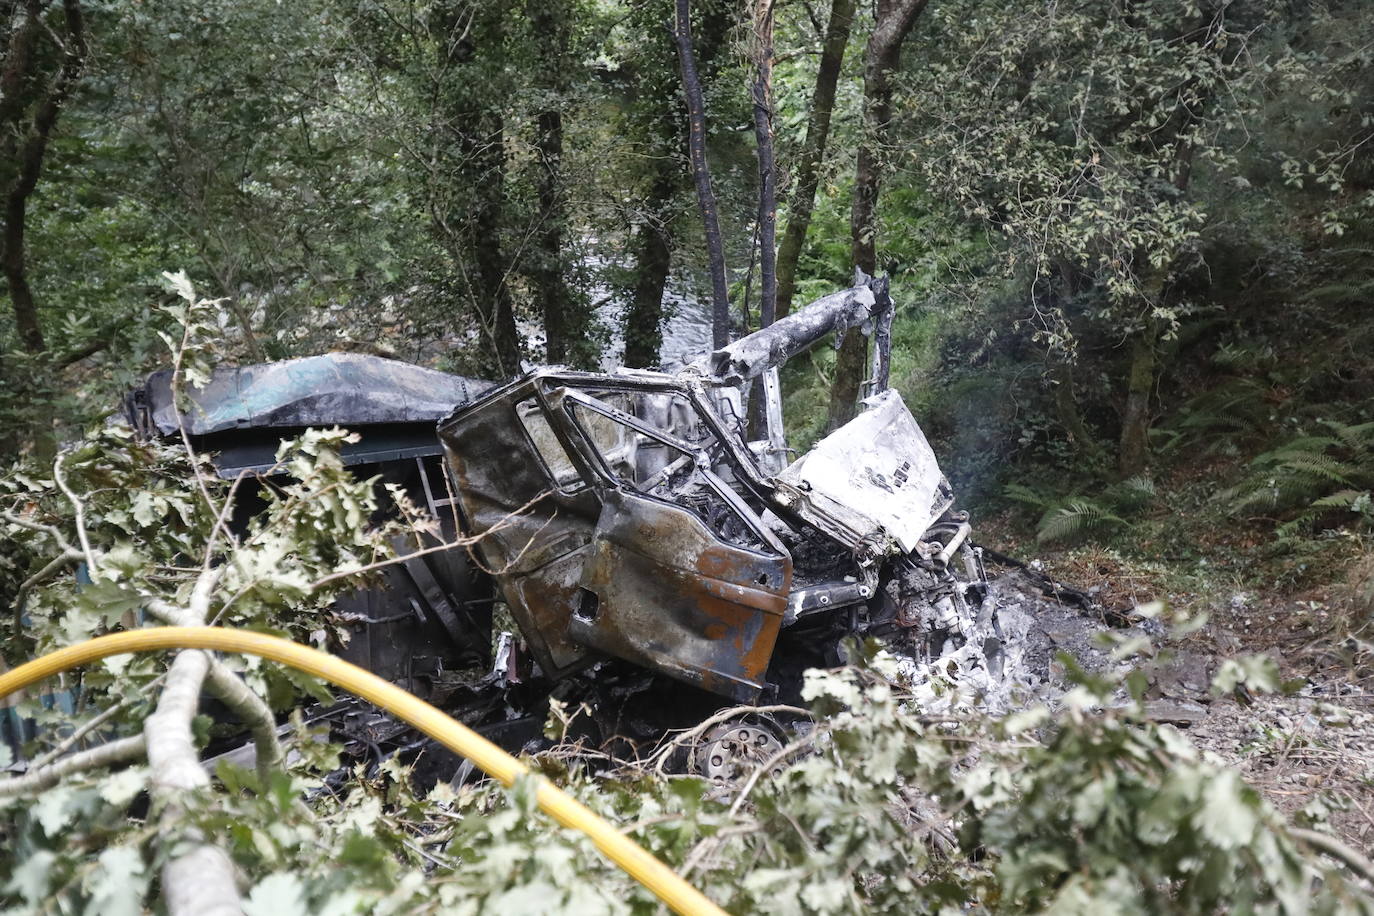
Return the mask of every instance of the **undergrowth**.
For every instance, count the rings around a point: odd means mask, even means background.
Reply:
[[[1354,425],[1324,420],[1326,435],[1300,435],[1250,460],[1243,479],[1218,495],[1235,514],[1262,513],[1277,522],[1276,533],[1283,540],[1312,534],[1315,530],[1348,527],[1368,529],[1374,522],[1374,505],[1370,504],[1374,486],[1374,421]]]

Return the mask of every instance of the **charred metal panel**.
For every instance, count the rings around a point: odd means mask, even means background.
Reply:
[[[328,425],[339,425],[359,434],[359,441],[342,443],[338,450],[341,462],[348,467],[366,464],[380,465],[439,456],[444,453],[431,423],[393,424],[381,426],[365,426],[340,421]],[[301,435],[305,428],[279,428],[226,431],[196,438],[197,447],[213,452],[212,458],[217,474],[224,479],[233,479],[243,472],[263,473],[275,468],[277,473],[285,473],[278,465],[276,453],[283,441]]]
[[[854,286],[816,300],[768,326],[720,348],[698,362],[698,366],[730,385],[738,385],[784,363],[791,357],[809,348],[828,334],[878,322],[876,330],[884,333],[883,316],[891,314],[892,306],[886,278],[877,280],[857,271]],[[885,363],[882,372],[885,387]]]
[[[534,379],[527,378],[489,393],[442,423],[438,433],[448,453],[467,534],[481,538],[474,549],[486,569],[491,572],[542,670],[555,679],[587,662],[588,651],[568,637],[568,622],[579,598],[578,585],[601,505],[582,478],[571,456],[560,454],[561,440],[544,432],[549,427]],[[542,421],[529,422],[531,401]]]
[[[542,668],[555,677],[588,660],[589,647],[740,700],[758,697],[791,591],[792,560],[784,546],[735,487],[762,484],[739,459],[739,437],[722,425],[700,389],[667,376],[624,378],[544,370],[494,392],[462,408],[440,426],[440,436],[449,452],[468,532],[481,537],[479,548]]]
[[[826,438],[775,477],[775,501],[838,540],[854,551],[875,556],[914,551],[926,530],[953,504],[932,448],[895,389],[889,389],[864,401],[867,410]]]
[[[491,382],[470,379],[376,356],[352,353],[333,353],[249,366],[216,369],[204,389],[184,384],[182,392],[191,405],[182,418],[187,433],[195,437],[229,430],[418,423],[435,423],[459,405],[493,386]],[[126,413],[133,426],[147,434],[171,435],[178,429],[170,386],[171,369],[155,373],[126,399]]]
[[[791,587],[792,563],[785,551],[770,556],[723,543],[695,515],[681,508],[620,489],[604,494],[604,506],[596,532],[595,549],[581,581],[589,596],[572,616],[570,631],[574,638],[600,650],[746,703],[757,699],[771,658]]]

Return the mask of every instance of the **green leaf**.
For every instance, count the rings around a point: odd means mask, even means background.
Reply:
[[[849,902],[852,889],[850,883],[840,878],[832,878],[825,881],[811,881],[804,884],[801,890],[801,899],[809,907],[820,912],[836,912],[845,908],[845,904]]]
[[[126,807],[147,784],[147,770],[142,767],[131,767],[106,777],[100,784],[100,795],[103,800],[116,807]]]
[[[18,893],[33,908],[37,908],[46,898],[49,890],[52,868],[58,856],[50,850],[39,850],[34,852],[17,865],[9,881],[5,886],[7,891]]]
[[[293,874],[280,872],[269,875],[255,886],[243,906],[245,916],[310,916],[306,904],[304,887],[299,877]]]
[[[73,800],[75,790],[66,786],[58,786],[39,795],[31,810],[48,837],[55,837],[72,818],[74,811],[69,803]]]
[[[144,911],[143,900],[147,886],[146,867],[138,850],[130,845],[117,845],[104,850],[98,857],[99,871],[91,886],[91,900],[85,912],[101,916],[137,916]]]
[[[1222,770],[1203,786],[1203,805],[1194,820],[1194,827],[1218,847],[1227,850],[1237,849],[1251,842],[1259,822],[1255,792],[1244,785],[1238,774],[1231,770]]]
[[[1040,725],[1048,719],[1050,715],[1049,709],[1044,704],[1038,704],[1027,709],[1010,714],[1002,720],[1002,730],[1008,737],[1015,736]]]
[[[196,301],[194,286],[184,270],[180,270],[175,273],[164,271],[162,276],[169,291],[173,292],[187,302],[192,303]]]
[[[1281,675],[1276,661],[1268,655],[1252,654],[1224,661],[1214,677],[1211,688],[1212,692],[1219,696],[1229,693],[1239,686],[1245,686],[1257,692],[1271,693],[1281,689]]]

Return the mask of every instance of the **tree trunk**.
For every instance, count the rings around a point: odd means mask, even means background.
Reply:
[[[41,55],[36,54],[44,6],[32,0],[24,5],[24,22],[12,31],[0,74],[0,131],[4,135],[3,154],[14,164],[3,169],[7,173],[13,170],[5,189],[5,223],[0,238],[0,268],[3,272],[21,342],[28,353],[45,353],[47,344],[26,271],[25,233],[28,201],[37,186],[52,131],[61,110],[82,71],[87,53],[83,14],[79,0],[63,0],[65,36],[61,44],[62,60],[49,86],[30,95],[29,88],[41,86]],[[26,114],[29,103],[35,103],[31,117]],[[9,17],[19,15],[12,8]]]
[[[685,184],[686,117],[680,89],[680,73],[672,64],[677,52],[676,28],[662,19],[663,4],[631,4],[628,23],[645,36],[645,42],[633,55],[632,82],[626,86],[625,128],[634,147],[641,150],[645,173],[631,176],[637,202],[628,226],[630,262],[629,301],[624,320],[624,366],[635,368],[656,368],[662,364],[663,298],[671,266],[676,221],[679,217],[678,197]],[[708,16],[698,23],[697,46],[708,69],[715,46],[713,31],[725,28],[724,17]]]
[[[536,182],[539,207],[539,223],[533,281],[543,311],[547,361],[589,368],[597,355],[591,352],[588,332],[591,316],[587,309],[578,308],[566,283],[564,246],[567,220],[566,195],[562,170],[563,128],[561,105],[572,63],[568,51],[572,12],[568,0],[550,0],[535,4],[532,20],[535,34],[544,42],[538,76],[540,87],[553,103],[538,114],[536,148],[538,155]]]
[[[538,252],[533,272],[534,288],[542,306],[548,363],[560,364],[579,361],[570,359],[570,354],[579,351],[578,316],[573,314],[573,307],[563,272],[563,238],[566,215],[563,203],[561,164],[563,130],[561,112],[547,109],[538,115],[536,149],[538,153],[537,193],[539,204]]]
[[[522,355],[520,339],[513,312],[513,303],[508,282],[509,265],[503,254],[501,238],[505,175],[504,137],[503,125],[499,115],[493,115],[488,123],[493,125],[492,131],[478,142],[479,167],[475,170],[480,178],[472,244],[480,285],[476,298],[480,304],[484,297],[489,304],[483,310],[484,331],[492,338],[499,373],[508,376],[519,374]]]
[[[10,380],[17,402],[29,406],[33,417],[31,446],[35,457],[45,465],[55,457],[57,448],[53,414],[49,407],[54,397],[56,368],[52,362],[38,307],[27,276],[26,237],[28,202],[38,185],[51,136],[61,111],[81,75],[88,54],[83,13],[79,0],[63,0],[63,37],[43,24],[44,5],[36,0],[26,0],[21,11],[13,2],[2,9],[9,29],[0,64],[0,176],[4,223],[0,230],[0,266],[21,344],[31,358],[23,378]],[[46,33],[62,56],[54,74],[43,73],[45,55],[40,53],[39,42]]]
[[[626,315],[624,365],[633,368],[652,368],[660,365],[661,357],[663,308],[662,301],[671,263],[671,240],[665,219],[669,205],[677,185],[677,173],[670,160],[661,160],[648,199],[644,203],[646,214],[635,234],[635,282],[631,303]]]
[[[1119,449],[1119,472],[1123,478],[1143,473],[1149,460],[1148,435],[1151,420],[1150,403],[1155,377],[1156,361],[1155,346],[1157,330],[1152,320],[1147,327],[1133,336],[1131,343],[1131,352],[1126,401],[1122,416],[1122,425]]]
[[[6,203],[6,220],[3,237],[3,271],[20,340],[25,350],[32,354],[43,353],[47,347],[34,299],[26,277],[24,242],[26,211],[26,196],[11,194]]]
[[[772,0],[757,0],[754,25],[755,76],[752,89],[753,115],[756,140],[759,177],[758,230],[760,274],[760,328],[772,324],[776,316],[778,291],[776,237],[776,178],[774,144],[772,84],[774,16]]]
[[[1057,361],[1050,368],[1049,375],[1054,388],[1054,402],[1058,421],[1068,435],[1076,451],[1081,455],[1092,457],[1101,457],[1101,448],[1084,423],[1074,391],[1073,368],[1069,362]]]
[[[879,0],[874,30],[867,43],[865,57],[864,126],[857,154],[854,196],[851,212],[851,251],[855,266],[872,276],[876,274],[877,205],[881,181],[881,150],[886,141],[891,113],[891,74],[899,64],[902,44],[928,0]],[[834,430],[854,417],[859,393],[867,368],[867,342],[861,333],[853,332],[846,335],[838,354],[831,390],[827,429]]]
[[[473,4],[465,0],[448,0],[434,5],[426,21],[436,52],[435,77],[428,89],[431,99],[427,172],[428,203],[433,230],[453,260],[453,285],[464,293],[479,325],[478,332],[489,347],[487,369],[496,377],[518,374],[522,355],[521,339],[515,321],[510,276],[517,266],[507,262],[503,248],[506,214],[506,154],[504,146],[503,94],[509,91],[500,69],[487,66],[502,47],[512,11],[508,3]]]
[[[777,275],[777,318],[789,314],[795,293],[796,271],[812,215],[826,148],[838,81],[855,11],[855,0],[833,0],[832,6],[813,93],[807,130],[798,164],[795,187],[790,197],[788,218],[778,258]]]
[[[717,206],[706,159],[704,100],[692,43],[689,0],[676,0],[676,18],[675,37],[689,119],[688,147],[701,217],[703,221],[712,285],[713,346],[719,348],[729,343],[729,304],[723,244],[719,224]]]

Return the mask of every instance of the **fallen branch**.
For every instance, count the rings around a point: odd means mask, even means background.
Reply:
[[[207,841],[199,829],[178,824],[184,815],[183,798],[208,788],[211,779],[200,764],[190,725],[197,712],[200,692],[209,668],[209,657],[204,651],[192,650],[179,652],[173,662],[155,712],[145,721],[144,734],[152,776],[150,788],[155,805],[161,808],[160,821],[164,846],[174,852],[162,869],[163,899],[171,916],[196,916],[202,914],[229,916],[242,913],[232,862],[223,850]]]
[[[129,761],[143,756],[145,751],[145,735],[137,735],[102,744],[94,748],[64,757],[46,765],[32,768],[23,775],[0,781],[0,798],[42,791],[55,785],[64,777],[76,773]]]
[[[207,674],[207,686],[212,694],[229,708],[239,720],[249,727],[255,747],[256,769],[265,787],[268,776],[282,764],[283,754],[278,738],[275,717],[267,703],[237,675],[219,661],[211,659]]]
[[[53,526],[38,522],[4,511],[0,511],[0,519],[17,526],[49,535],[64,553],[74,552],[74,549],[59,529]]]
[[[191,724],[197,712],[201,690],[212,664],[209,654],[198,650],[179,651],[172,663],[156,709],[143,724],[152,776],[150,788],[155,806],[159,807],[165,847],[173,852],[162,869],[163,899],[171,916],[237,916],[241,911],[234,866],[223,849],[207,841],[199,829],[179,824],[184,814],[183,799],[188,795],[203,791],[211,784],[193,740]],[[221,579],[222,567],[200,574],[184,612],[160,601],[149,602],[188,625],[204,625],[215,584]]]
[[[90,733],[125,709],[129,705],[127,699],[122,699],[81,725],[54,747],[36,757],[29,765],[29,772],[46,766],[59,758]],[[165,674],[157,677],[142,689],[146,691],[160,684],[165,678]]]
[[[62,467],[65,455],[59,455],[53,463],[54,480],[73,507],[74,518],[77,534],[87,565],[89,574],[94,578],[98,568],[94,552],[91,546],[85,524],[85,505],[72,490],[66,481]]]
[[[514,524],[514,520],[545,498],[551,495],[552,490],[544,490],[480,534],[456,538],[442,543],[353,568],[329,574],[314,581],[308,586],[307,591],[313,592],[330,583],[376,571],[427,555],[450,550],[459,547],[473,547],[492,533]],[[540,528],[531,538],[524,549],[501,569],[492,571],[482,567],[483,572],[494,575],[499,575],[509,570],[521,557],[544,527]]]
[[[275,717],[267,703],[227,666],[208,655],[206,686],[214,696],[228,707],[240,721],[249,727],[255,746],[256,766],[259,776],[265,781],[270,772],[281,764],[283,754],[278,737]],[[190,614],[160,599],[151,599],[146,606],[150,614],[168,624],[176,626],[197,625]]]
[[[752,772],[729,809],[729,816],[733,817],[737,815],[744,802],[761,777],[786,758],[799,751],[808,748],[823,732],[817,727],[809,733],[781,748],[762,763]]]
[[[1374,882],[1374,863],[1359,852],[1335,837],[1312,830],[1289,826],[1288,833],[1295,838],[1341,862],[1366,880]]]
[[[13,599],[13,622],[15,635],[19,636],[23,631],[23,614],[29,592],[65,565],[82,560],[83,556],[79,551],[71,550],[60,553],[39,570],[20,584]]]

